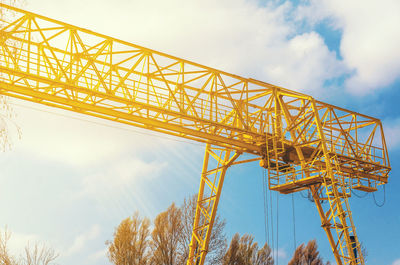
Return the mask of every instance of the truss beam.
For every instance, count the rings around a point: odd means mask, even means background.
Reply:
[[[191,243],[188,264],[203,264],[208,250],[208,245],[226,171],[230,165],[260,160],[260,165],[269,169],[269,188],[284,193],[290,193],[310,188],[337,263],[341,265],[351,265],[364,264],[348,201],[349,190],[353,188],[371,192],[376,191],[379,186],[387,183],[390,165],[386,143],[381,122],[375,118],[318,101],[310,96],[256,80],[245,78],[78,27],[0,3],[2,13],[11,15],[0,18],[0,94],[143,128],[183,138],[206,143],[206,149]],[[247,160],[235,161],[243,152],[257,156]],[[329,207],[322,205],[323,201],[329,202]]]
[[[208,251],[208,247],[212,232],[213,224],[215,219],[221,193],[225,176],[227,170],[235,161],[239,157],[240,153],[227,149],[212,146],[207,143],[204,159],[199,190],[192,236],[190,245],[189,256],[187,263],[187,265],[203,265]]]

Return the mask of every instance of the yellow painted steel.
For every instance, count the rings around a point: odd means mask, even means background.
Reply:
[[[209,241],[226,171],[232,165],[259,160],[260,165],[268,169],[269,188],[285,194],[310,189],[337,264],[364,264],[348,201],[351,188],[371,192],[376,191],[379,186],[387,183],[390,164],[381,122],[377,119],[315,100],[309,96],[256,80],[241,77],[81,28],[16,8],[0,4],[3,14],[9,14],[0,20],[0,94],[22,99],[193,140],[207,143],[189,257],[187,264],[203,264],[207,253]],[[254,158],[238,160],[241,153],[252,154]]]
[[[191,239],[189,256],[187,264],[204,264],[205,258],[207,254],[209,242],[213,225],[226,172],[229,167],[233,164],[240,154],[239,152],[233,152],[229,149],[212,146],[207,143],[205,154],[201,178],[196,211],[194,223],[194,227]]]

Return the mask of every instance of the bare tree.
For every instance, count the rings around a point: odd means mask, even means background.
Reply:
[[[224,257],[223,264],[226,265],[238,265],[242,264],[242,258],[240,255],[240,237],[238,233],[236,233],[233,237],[230,244],[228,249]]]
[[[256,254],[258,249],[258,245],[254,240],[253,236],[251,236],[247,234],[245,234],[240,238],[239,253],[243,260],[243,265],[245,264],[248,265],[252,265],[254,260],[253,259]]]
[[[307,245],[302,244],[296,249],[293,257],[288,264],[289,265],[324,265],[322,258],[319,255],[318,246],[315,239],[310,241],[309,241]]]
[[[196,211],[197,199],[197,194],[192,196],[185,199],[180,209],[182,214],[181,222],[182,220],[182,232],[179,239],[180,251],[178,264],[185,265],[189,255],[189,246],[192,234],[193,224],[195,216]],[[227,248],[226,237],[224,233],[226,223],[218,214],[215,219],[211,234],[209,245],[208,252],[206,259],[206,264],[214,265],[221,264]]]
[[[223,261],[223,265],[273,265],[274,263],[273,259],[271,255],[271,250],[266,243],[260,250],[257,242],[254,242],[254,237],[247,234],[245,234],[241,238],[237,232],[233,237],[227,252],[226,253]]]
[[[174,203],[166,211],[161,213],[155,218],[154,223],[154,229],[151,235],[152,239],[151,246],[152,252],[152,256],[151,260],[153,264],[160,265],[174,265],[178,264],[179,260],[178,252],[179,250],[179,239],[181,236],[182,231],[182,227],[181,218],[182,214],[180,209],[176,207]]]
[[[364,244],[362,243],[364,242],[360,242],[360,246],[362,257],[363,255],[364,262],[367,262],[368,252]]]
[[[301,245],[297,247],[295,251],[291,260],[289,261],[288,265],[302,265],[302,260],[304,249],[304,244],[301,244]]]
[[[259,250],[258,251],[254,261],[254,265],[273,265],[274,263],[274,261],[272,257],[271,249],[266,242],[265,245]]]
[[[112,242],[105,242],[109,246],[108,251],[108,258],[113,264],[120,265],[145,265],[149,263],[149,243],[150,229],[149,231],[150,222],[148,218],[141,219],[137,211],[131,218],[127,218],[120,223],[114,234],[114,238]]]
[[[113,241],[105,242],[108,246],[108,256],[111,262],[117,265],[181,265],[185,265],[187,261],[189,253],[189,249],[197,201],[197,194],[184,200],[184,202],[179,209],[174,203],[165,211],[161,213],[155,218],[153,230],[150,237],[149,227],[151,222],[147,219],[140,219],[137,212],[132,218],[124,219],[116,229]],[[211,265],[221,265],[226,251],[226,238],[224,233],[225,223],[218,215],[214,223],[209,246],[209,252],[206,259],[206,264]]]
[[[3,233],[2,231],[0,234],[0,264],[5,265],[17,265],[15,258],[11,255],[10,254],[8,248],[8,242],[11,236],[11,234],[6,228]]]
[[[12,146],[11,128],[15,129],[17,133],[19,138],[21,137],[21,129],[13,120],[15,117],[15,113],[9,102],[9,98],[3,95],[0,95],[0,149],[4,151],[11,148]],[[0,11],[0,28],[4,27],[4,21],[11,18],[15,16],[14,12],[1,8]],[[24,5],[24,0],[0,0],[0,2],[12,6],[16,6],[16,7]],[[17,47],[17,43],[15,41],[7,40],[5,41],[13,47]],[[0,73],[0,81],[4,80],[3,79],[3,73]]]
[[[46,246],[44,244],[36,243],[33,245],[29,245],[29,242],[28,244],[25,248],[25,255],[22,259],[21,264],[24,265],[49,265],[56,264],[53,262],[57,259],[58,255],[53,249]]]
[[[11,233],[7,229],[0,233],[0,264],[3,265],[53,265],[55,260],[57,259],[58,255],[53,249],[44,245],[45,244],[37,243],[31,245],[28,243],[25,248],[25,253],[18,259],[11,255],[8,249],[8,242],[11,237]]]

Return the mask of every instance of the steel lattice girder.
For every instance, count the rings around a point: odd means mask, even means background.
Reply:
[[[387,183],[390,164],[381,122],[377,119],[315,100],[309,96],[256,80],[241,77],[81,28],[0,3],[2,13],[12,15],[2,17],[0,23],[0,94],[144,128],[176,136],[207,143],[206,156],[213,153],[212,148],[219,145],[229,158],[231,154],[250,153],[257,158],[241,161],[233,161],[229,164],[260,160],[261,165],[268,168],[270,188],[286,194],[304,189],[324,190],[327,197],[318,197],[320,193],[314,195],[324,225],[336,215],[341,223],[346,222],[347,204],[346,189],[355,188],[370,192],[375,191],[378,185]],[[202,264],[207,248],[207,233],[198,233],[202,218],[215,216],[218,200],[216,195],[214,206],[200,209],[203,198],[199,198],[197,213],[199,224],[195,225],[191,246],[202,245],[200,252],[191,252],[194,260],[198,256]],[[346,263],[353,262],[349,237],[352,231],[338,234],[334,252],[347,247],[341,255],[334,254]],[[317,203],[328,199],[331,205],[329,211],[324,211]],[[212,217],[207,224],[207,232],[212,226]],[[224,178],[225,168],[217,178]],[[222,183],[212,188],[219,191]],[[343,179],[342,184],[338,185],[337,179]],[[341,228],[335,224],[331,224],[337,230]],[[205,184],[207,178],[201,177]]]

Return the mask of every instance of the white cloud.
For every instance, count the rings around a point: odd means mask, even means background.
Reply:
[[[160,0],[144,1],[137,1],[101,2],[92,0],[84,1],[72,0],[68,2],[46,1],[46,4],[32,3],[29,7],[34,11],[63,20],[67,20],[79,25],[141,45],[168,53],[229,72],[270,82],[276,83],[294,90],[315,91],[322,89],[325,81],[339,76],[343,73],[341,61],[336,58],[335,52],[330,52],[321,37],[315,32],[307,34],[295,34],[298,26],[291,19],[293,8],[289,1],[279,5],[273,2],[264,6],[259,6],[259,1],[253,0],[226,0],[218,1],[206,0],[202,1],[190,0],[183,2],[179,0],[164,1]],[[70,8],[79,5],[80,9]]]
[[[15,110],[18,116],[14,120],[17,125],[21,128],[22,134],[21,140],[14,140],[15,151],[20,151],[31,155],[36,158],[46,161],[54,161],[70,166],[91,166],[111,159],[129,150],[132,154],[136,150],[144,153],[146,149],[151,149],[156,147],[175,144],[159,138],[143,134],[147,132],[143,130],[124,125],[103,120],[43,106],[36,105],[28,102],[23,102],[14,99],[10,99]],[[26,107],[20,107],[21,104]]]
[[[392,149],[392,150],[397,148],[400,147],[400,119],[396,119],[398,120],[386,120],[384,123],[384,130],[385,138],[387,145],[388,149]]]
[[[349,68],[353,69],[354,73],[350,78],[346,80],[346,87],[350,92],[360,94],[367,94],[373,91],[391,84],[400,77],[400,52],[398,48],[400,45],[400,31],[398,26],[400,23],[400,17],[397,12],[400,10],[400,2],[396,0],[386,0],[382,1],[366,0],[349,1],[343,0],[311,0],[309,6],[299,8],[299,13],[300,17],[306,17],[310,23],[316,23],[326,19],[330,22],[332,27],[342,31],[342,35],[340,49],[344,62]]]
[[[122,188],[126,188],[140,181],[140,178],[151,179],[158,177],[167,166],[166,162],[153,161],[148,163],[136,158],[123,158],[119,161],[114,161],[107,168],[100,167],[98,172],[87,176],[83,180],[83,189],[82,193],[85,195],[94,196],[105,196],[120,194]]]
[[[40,241],[40,239],[39,235],[35,234],[15,233],[11,233],[11,236],[8,243],[9,243],[10,250],[14,253],[19,254],[23,253],[23,252],[25,248],[28,244],[34,244]]]
[[[272,83],[276,83],[286,87],[304,90],[313,93],[314,96],[322,92],[325,81],[339,76],[345,72],[346,67],[341,62],[337,60],[335,52],[329,51],[321,36],[315,32],[311,32],[295,36],[286,43],[282,43],[280,47],[276,51],[277,56],[271,57],[272,63],[264,67],[265,72],[270,79]]]
[[[16,257],[23,256],[24,256],[25,252],[26,247],[27,248],[31,249],[33,246],[37,246],[41,248],[51,249],[55,249],[50,246],[37,234],[28,233],[10,232],[7,228],[6,231],[8,231],[10,238],[9,236],[9,241],[7,242],[8,250],[9,248],[11,254]],[[2,235],[0,236],[5,236],[4,231],[1,231]]]
[[[277,252],[278,258],[285,259],[287,258],[287,253],[285,249],[283,248],[279,248]]]
[[[108,250],[109,249],[105,248],[104,249],[97,251],[93,253],[88,256],[88,259],[94,261],[106,260]]]
[[[400,259],[398,259],[396,260],[391,264],[394,265],[400,265]]]
[[[69,256],[77,253],[83,250],[87,246],[89,242],[97,238],[100,234],[100,225],[96,224],[91,227],[85,232],[75,237],[74,241],[70,247],[66,249],[63,253],[63,256]]]

